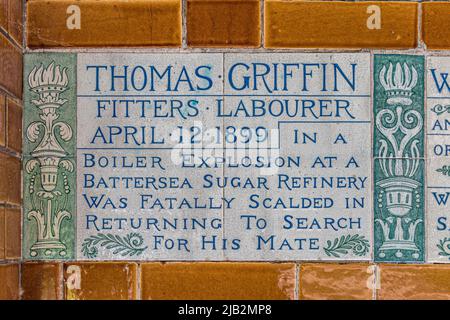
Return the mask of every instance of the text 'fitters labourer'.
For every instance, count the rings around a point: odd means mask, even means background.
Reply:
[[[357,65],[353,63],[342,65],[335,63],[248,63],[237,62],[229,67],[224,78],[210,65],[168,65],[164,67],[136,65],[89,65],[85,67],[92,78],[88,80],[94,92],[101,93],[96,100],[96,117],[108,119],[108,125],[98,127],[91,140],[91,144],[108,144],[123,143],[137,145],[156,144],[164,144],[168,138],[158,133],[158,128],[150,125],[136,125],[135,120],[144,119],[163,120],[177,118],[181,120],[200,120],[208,110],[217,118],[259,118],[268,117],[282,119],[329,119],[350,120],[355,118],[352,101],[341,95],[340,91],[355,92],[357,84]],[[209,95],[212,89],[222,85],[223,80],[227,94],[212,94],[213,99],[204,100],[200,98]],[[320,96],[311,94],[313,88],[319,90]],[[226,96],[238,97],[233,99],[225,100]],[[121,98],[113,98],[119,94]]]

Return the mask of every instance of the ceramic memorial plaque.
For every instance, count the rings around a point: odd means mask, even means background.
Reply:
[[[286,53],[254,54],[214,53],[183,54],[117,53],[37,53],[25,55],[25,78],[24,162],[25,228],[24,255],[26,259],[141,260],[372,260],[372,105],[370,97],[370,55],[365,53]],[[420,161],[407,170],[420,170],[423,166]]]

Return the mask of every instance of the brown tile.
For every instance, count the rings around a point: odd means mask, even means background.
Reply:
[[[295,281],[295,264],[249,263],[197,263],[147,263],[142,265],[141,278],[142,299],[185,299],[189,300],[200,299],[289,299],[294,299]]]
[[[0,0],[0,28],[4,29],[6,32],[8,28],[8,0]]]
[[[19,264],[2,264],[0,267],[0,300],[19,300]]]
[[[57,263],[24,263],[21,267],[22,298],[24,300],[59,300],[63,298],[62,289],[62,265]]]
[[[122,262],[114,263],[73,263],[65,264],[64,270],[65,296],[67,300],[104,300],[108,299],[119,300],[129,300],[136,299],[137,285],[136,277],[137,275],[137,265],[133,263],[126,263]]]
[[[15,39],[20,46],[22,46],[23,36],[23,9],[21,0],[9,0],[9,2],[8,29],[9,34]]]
[[[7,147],[15,151],[21,152],[22,148],[22,107],[17,103],[13,100],[8,98],[7,101]]]
[[[20,159],[0,152],[0,202],[5,202],[17,205],[21,205],[21,174]]]
[[[6,259],[5,258],[5,233],[6,229],[5,222],[5,208],[4,206],[0,206],[0,260]]]
[[[182,33],[181,28],[181,0],[136,0],[132,1],[124,0],[99,1],[95,0],[82,0],[75,3],[71,0],[52,1],[42,0],[29,0],[27,4],[27,43],[29,47],[63,47],[78,46],[82,47],[101,46],[181,46]],[[80,29],[68,29],[67,20],[69,19],[69,26],[77,26],[73,22],[72,15],[66,13],[69,6],[75,4],[79,7],[81,15]]]
[[[333,1],[304,1],[266,0],[265,5],[265,46],[271,48],[402,48],[412,48],[417,46],[417,20],[418,4],[414,2],[398,2],[394,1],[376,2],[359,1],[355,2]],[[381,10],[381,29],[368,29],[368,18],[374,13],[366,13],[375,5]]]
[[[5,252],[6,259],[19,259],[21,256],[21,213],[20,209],[16,209],[6,208],[5,212],[6,222],[6,229],[5,240],[6,254]]]
[[[0,91],[0,146],[5,146],[6,144],[6,97]]]
[[[4,88],[13,94],[17,98],[21,99],[22,95],[22,53],[20,49],[12,44],[10,41],[0,34],[0,86]]]
[[[450,299],[450,265],[380,265],[380,284],[377,293],[377,299],[386,300],[427,300]]]
[[[422,38],[428,49],[450,49],[450,2],[424,2],[422,5]]]
[[[374,283],[374,268],[368,264],[345,264],[318,263],[314,264],[303,264],[300,266],[299,283],[299,300],[324,300],[328,299],[335,300],[369,300],[373,298],[373,286],[367,285]]]
[[[260,46],[260,0],[188,0],[187,5],[187,43],[191,46],[242,47],[256,47]]]

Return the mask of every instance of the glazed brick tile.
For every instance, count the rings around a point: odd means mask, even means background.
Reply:
[[[397,2],[393,1],[379,2],[308,1],[302,1],[266,0],[265,5],[265,46],[269,48],[398,48],[412,48],[417,46],[417,18],[418,6],[416,2]],[[379,13],[381,21],[376,18]]]
[[[189,46],[218,47],[258,47],[260,44],[260,0],[188,0],[187,5],[187,42]]]
[[[19,281],[19,275],[20,269],[19,264],[0,264],[0,300],[18,300],[20,296]]]
[[[21,51],[18,47],[14,45],[4,36],[0,33],[0,86],[4,88],[13,94],[17,98],[21,99],[22,95],[22,55]]]
[[[4,206],[0,206],[0,260],[6,259],[5,258],[5,230],[6,232],[5,223],[5,208]]]
[[[62,265],[57,263],[24,263],[21,267],[21,282],[22,294],[21,298],[24,300],[60,300],[63,298],[62,281]]]
[[[251,299],[265,300],[269,299],[278,300],[294,299],[295,277],[295,264],[245,263],[198,263],[149,263],[141,265],[141,298],[158,300],[167,299],[181,299],[186,300],[207,299]]]
[[[133,263],[73,263],[65,264],[64,271],[65,296],[66,300],[132,300],[136,299],[137,287],[137,265]]]
[[[21,213],[20,209],[6,208],[5,213],[5,247],[5,255],[6,259],[19,259],[21,256]]]
[[[8,0],[0,0],[0,28],[4,29],[6,32],[8,28]]]
[[[9,0],[8,26],[8,32],[16,41],[21,47],[23,38],[23,9],[21,0]]]
[[[131,1],[123,0],[107,1],[85,0],[75,2],[67,0],[58,1],[36,0],[29,0],[27,4],[27,45],[34,48],[39,47],[66,47],[125,46],[181,46],[181,0],[139,0]]]
[[[0,180],[0,202],[6,202],[10,204],[21,205],[21,176],[20,159],[0,152],[0,177],[2,177]]]
[[[22,146],[22,107],[18,103],[13,100],[8,98],[7,101],[7,146],[8,148],[17,152],[21,152]]]
[[[303,264],[300,266],[299,281],[299,299],[302,300],[369,300],[373,298],[374,270],[374,266],[367,264]]]
[[[438,1],[436,2],[424,2],[422,5],[422,38],[428,49],[446,49],[450,48],[450,2],[444,2]]]
[[[386,300],[427,300],[450,299],[450,266],[442,265],[395,265],[388,264],[384,265],[379,265],[380,271],[379,289],[377,292],[377,299]]]
[[[6,99],[5,95],[0,92],[0,146],[4,147],[6,144],[6,131],[7,127],[6,122]]]

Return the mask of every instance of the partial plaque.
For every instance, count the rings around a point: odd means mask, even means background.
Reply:
[[[427,260],[431,262],[450,262],[450,116],[450,84],[447,78],[450,70],[450,57],[429,57],[427,71],[427,247],[428,255]]]

